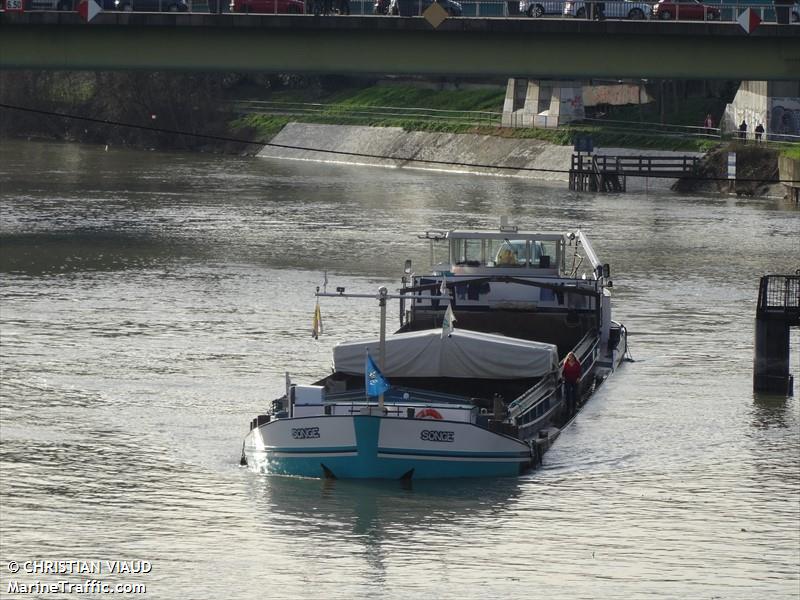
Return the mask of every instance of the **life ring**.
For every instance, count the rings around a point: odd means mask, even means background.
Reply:
[[[444,418],[439,411],[433,408],[425,408],[416,413],[415,418],[422,419],[432,419],[441,420]]]

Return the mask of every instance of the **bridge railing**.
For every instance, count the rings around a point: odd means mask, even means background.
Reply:
[[[713,21],[734,22],[748,8],[757,13],[764,23],[784,22],[800,24],[800,4],[775,7],[774,2],[729,2],[725,0],[704,0],[702,5],[690,0],[668,0],[660,5],[650,0],[638,3],[621,0],[607,0],[603,2],[592,0],[490,0],[463,0],[457,2],[461,7],[461,16],[483,18],[495,17],[574,18],[600,18],[599,6],[603,6],[602,18],[609,20],[634,18],[659,19],[667,21]],[[314,1],[324,4],[325,0],[304,0],[302,8],[285,0],[259,1],[257,9],[246,2],[241,3],[241,11],[256,14],[282,14],[293,11],[314,14]],[[387,14],[391,0],[360,0],[349,0],[349,14],[355,15]],[[79,0],[24,0],[25,12],[33,12],[62,9],[76,11]],[[207,13],[229,13],[230,0],[186,0],[190,12]],[[405,16],[419,16],[430,4],[430,0],[396,0],[394,7],[403,7],[395,11]],[[173,3],[167,1],[139,0],[143,11],[168,10]],[[330,0],[332,14],[344,13],[341,0]],[[439,0],[451,14],[456,13],[455,0]],[[96,0],[107,11],[115,10],[113,0]],[[131,0],[120,5],[127,4],[137,11],[137,0]],[[631,10],[632,4],[641,4],[641,13]],[[5,9],[5,0],[0,0],[0,13]]]

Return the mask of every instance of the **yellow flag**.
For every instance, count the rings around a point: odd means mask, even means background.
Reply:
[[[321,314],[319,302],[317,301],[314,313],[313,321],[312,326],[312,338],[317,339],[323,332],[323,327]]]

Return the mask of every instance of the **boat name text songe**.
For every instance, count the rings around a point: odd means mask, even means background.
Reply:
[[[454,442],[454,431],[421,430],[420,439],[424,441],[443,442]]]
[[[291,434],[293,439],[305,439],[320,438],[319,427],[306,427],[304,428],[292,428]]]

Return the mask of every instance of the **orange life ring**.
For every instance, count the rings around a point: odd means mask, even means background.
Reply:
[[[432,419],[441,420],[444,418],[439,411],[433,408],[425,408],[416,413],[415,418],[422,419]]]

